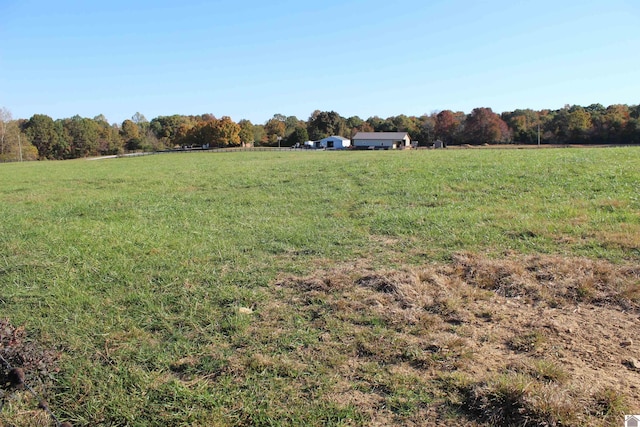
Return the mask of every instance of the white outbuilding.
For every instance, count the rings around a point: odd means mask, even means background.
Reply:
[[[358,132],[353,138],[353,146],[357,149],[401,149],[411,146],[411,139],[407,132]]]
[[[314,148],[325,149],[342,149],[347,148],[351,146],[351,140],[345,137],[333,135],[335,136],[330,136],[314,142]]]

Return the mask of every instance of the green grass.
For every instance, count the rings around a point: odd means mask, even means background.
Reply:
[[[163,418],[171,425],[366,425],[372,416],[353,404],[324,398],[338,386],[333,367],[346,361],[341,348],[322,348],[322,331],[310,313],[265,307],[290,295],[272,285],[284,275],[305,275],[324,265],[340,265],[364,260],[375,269],[444,261],[460,250],[499,256],[504,253],[575,255],[618,262],[640,260],[640,151],[632,148],[613,149],[408,151],[400,152],[296,152],[163,155],[111,160],[0,164],[0,314],[24,326],[38,341],[61,352],[60,370],[48,391],[54,413],[79,425],[153,425]],[[416,383],[376,366],[358,374],[362,388],[384,386],[384,406],[403,422],[432,399]],[[388,330],[384,320],[361,313],[364,331]],[[325,327],[345,342],[352,338],[336,324]],[[321,358],[303,356],[305,348],[325,352]],[[254,307],[255,314],[238,314],[238,307]]]

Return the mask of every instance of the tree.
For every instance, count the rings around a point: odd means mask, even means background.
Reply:
[[[107,123],[108,125],[108,121],[105,115],[103,114],[99,114],[93,118],[94,121],[100,123]]]
[[[297,144],[303,144],[310,139],[309,138],[308,133],[305,126],[298,126],[287,138],[285,144],[287,146],[293,146]]]
[[[22,131],[21,126],[25,120],[12,120],[11,112],[4,107],[0,109],[0,162],[11,161],[33,160],[37,159],[37,149],[31,144],[26,136]]]
[[[415,133],[411,134],[413,140],[417,141],[419,145],[424,146],[430,146],[435,140],[435,128],[436,116],[435,114],[427,115],[426,114],[417,118],[417,130],[413,131]]]
[[[180,115],[174,115],[170,116],[160,116],[153,119],[152,120],[149,125],[155,136],[164,146],[171,147],[178,145],[183,145],[184,139],[197,122],[196,118]]]
[[[284,137],[287,138],[299,127],[301,126],[306,127],[306,123],[305,122],[300,120],[295,116],[289,116],[284,120],[285,126],[285,132]]]
[[[136,112],[132,117],[131,119],[135,124],[140,125],[145,123],[149,123],[145,116],[139,112]]]
[[[227,116],[224,116],[215,123],[215,144],[221,147],[236,146],[240,145],[240,126]]]
[[[210,116],[205,116],[189,131],[183,140],[189,145],[194,145],[216,147],[236,146],[240,144],[240,126],[231,120],[229,116],[224,116],[220,119]]]
[[[574,142],[587,142],[592,125],[591,117],[588,111],[586,111],[583,107],[577,106],[571,106],[566,117],[567,121],[567,127],[570,140]]]
[[[502,114],[502,118],[511,130],[514,142],[529,144],[537,143],[538,131],[538,126],[542,124],[538,113],[530,109],[518,109],[514,111]]]
[[[239,137],[240,139],[240,143],[245,146],[250,146],[255,142],[254,127],[250,120],[243,119],[238,122],[238,124],[240,127]]]
[[[39,114],[35,114],[27,121],[24,127],[27,136],[31,142],[38,150],[38,155],[40,159],[63,159],[67,157],[69,153],[69,146],[67,142],[63,137],[63,130],[61,122],[54,122],[52,118],[46,115]]]
[[[443,110],[436,115],[434,129],[436,138],[441,140],[446,144],[454,144],[457,140],[461,129],[462,123],[461,116],[449,110]]]
[[[99,142],[99,128],[97,123],[91,119],[81,117],[77,115],[69,119],[62,120],[63,129],[68,137],[70,148],[70,158],[78,158],[98,154]]]
[[[142,148],[142,140],[140,130],[138,126],[134,121],[128,119],[123,122],[120,131],[121,136],[125,146],[127,150],[131,151],[138,150]]]
[[[307,129],[310,139],[317,140],[334,135],[346,135],[348,127],[344,118],[334,111],[329,112],[314,112],[307,123]]]
[[[266,144],[268,141],[267,135],[266,133],[265,126],[261,124],[257,124],[253,126],[254,139],[253,137],[254,143],[261,144]]]
[[[508,139],[508,127],[500,117],[489,108],[475,108],[467,118],[465,122],[465,132],[466,138],[469,143],[489,143],[506,142]]]
[[[265,133],[266,131],[267,142],[272,145],[276,144],[279,139],[283,138],[285,134],[286,126],[284,122],[284,116],[276,114],[276,115],[265,123],[264,127]]]
[[[625,137],[625,131],[630,118],[630,112],[628,106],[624,105],[610,105],[604,112],[602,121],[603,125],[603,138],[605,142],[614,143],[624,142]]]
[[[98,150],[102,155],[121,154],[124,150],[124,144],[117,125],[111,125],[105,121],[99,121],[97,123],[99,130],[99,143]]]
[[[417,121],[415,117],[409,117],[401,113],[400,115],[389,118],[386,120],[393,124],[393,132],[407,132],[411,135],[416,136],[418,132],[418,128]]]
[[[344,136],[351,138],[358,132],[372,132],[373,128],[370,124],[362,119],[358,116],[353,116],[346,119],[347,132]]]
[[[7,132],[9,124],[12,120],[12,116],[10,111],[3,106],[0,110],[0,156],[2,156],[6,153],[7,149]]]

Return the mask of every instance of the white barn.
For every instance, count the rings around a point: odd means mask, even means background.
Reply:
[[[333,135],[335,136],[330,136],[314,142],[314,148],[335,149],[341,149],[346,148],[351,146],[351,140],[345,137]]]
[[[353,138],[353,146],[357,149],[400,149],[411,146],[411,139],[407,132],[358,132]]]

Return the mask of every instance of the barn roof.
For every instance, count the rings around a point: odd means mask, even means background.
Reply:
[[[358,132],[352,139],[379,140],[402,140],[409,134],[406,132]]]
[[[345,141],[349,141],[349,138],[346,138],[341,136],[335,135],[331,135],[333,136],[326,137],[321,140],[323,140],[332,138],[337,139],[339,139]]]

